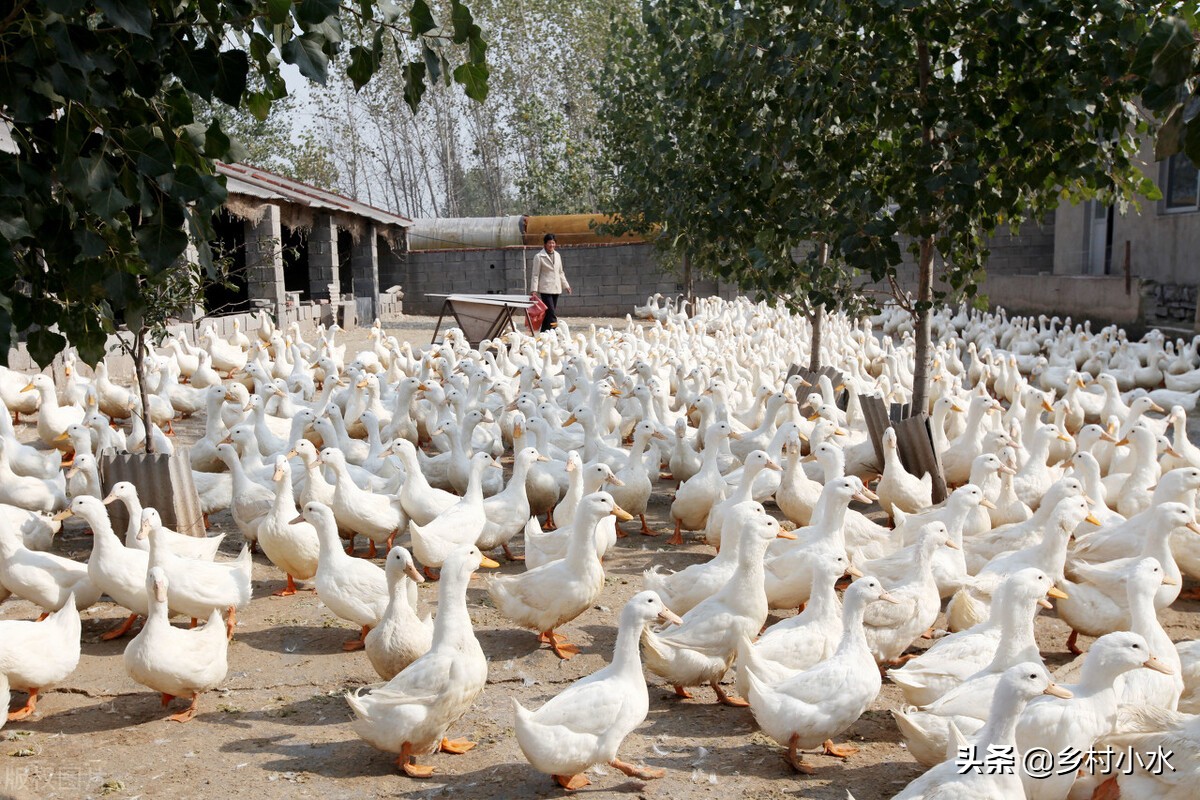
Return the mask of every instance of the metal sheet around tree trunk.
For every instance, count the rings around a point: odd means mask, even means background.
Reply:
[[[921,413],[905,419],[893,425],[897,435],[898,450],[902,463],[907,471],[918,477],[928,473],[932,479],[932,502],[937,505],[946,499],[947,491],[939,455],[932,445],[929,414]]]
[[[194,484],[190,464],[189,447],[177,447],[174,454],[116,453],[110,450],[101,455],[100,462],[102,488],[106,495],[118,481],[127,481],[135,485],[143,507],[154,508],[158,511],[165,526],[187,535],[202,537],[206,535],[199,499]],[[120,536],[128,524],[128,511],[122,502],[114,502],[108,506],[115,530]]]

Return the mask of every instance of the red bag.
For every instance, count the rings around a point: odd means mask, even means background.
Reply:
[[[531,294],[531,300],[534,304],[526,310],[526,323],[531,335],[535,334],[539,331],[547,311],[547,307],[539,296]]]

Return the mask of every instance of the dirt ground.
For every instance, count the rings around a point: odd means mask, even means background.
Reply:
[[[657,483],[647,518],[663,535],[655,539],[635,533],[636,523],[623,524],[631,532],[606,559],[606,587],[599,604],[559,631],[583,648],[581,654],[563,663],[529,631],[514,628],[490,606],[480,580],[473,584],[468,598],[475,631],[489,660],[489,684],[473,708],[448,734],[480,743],[466,755],[437,754],[424,761],[438,769],[432,779],[420,782],[397,773],[392,755],[373,749],[354,734],[343,692],[379,681],[363,652],[344,654],[340,645],[357,631],[331,614],[310,589],[288,598],[271,597],[284,576],[260,554],[255,559],[253,601],[242,614],[229,653],[229,675],[220,690],[202,697],[197,718],[182,725],[168,721],[158,695],[130,680],[120,658],[127,639],[103,643],[98,635],[125,616],[122,608],[104,601],[83,613],[83,654],[78,668],[64,683],[43,694],[35,716],[0,730],[0,798],[315,797],[327,799],[373,797],[537,798],[562,796],[563,791],[524,761],[513,734],[511,697],[534,709],[569,684],[607,664],[614,643],[616,619],[624,602],[641,589],[641,572],[656,562],[676,570],[712,557],[712,549],[692,541],[681,547],[665,546],[672,484]],[[579,796],[700,799],[722,797],[845,799],[847,788],[860,800],[888,799],[922,771],[907,752],[887,710],[902,705],[902,694],[887,681],[872,708],[840,739],[861,748],[849,761],[810,754],[816,776],[796,776],[780,758],[780,748],[757,730],[749,710],[716,705],[711,689],[694,690],[694,700],[681,700],[651,674],[649,718],[626,740],[621,758],[667,769],[666,778],[647,782],[630,779],[610,768],[596,769]],[[1064,646],[1068,628],[1045,611],[1037,623],[1038,638],[1051,670],[1070,659]],[[1180,602],[1163,614],[1164,626],[1175,641],[1197,636],[1200,603]],[[83,561],[90,550],[90,537],[72,527],[56,543],[54,551]],[[213,532],[229,532],[219,558],[234,558],[243,543],[227,511],[213,517]],[[392,331],[416,343],[427,343],[433,319],[408,317]],[[31,604],[12,599],[0,605],[0,619],[34,619],[38,613]],[[426,583],[419,589],[424,609],[436,606],[436,584]],[[202,432],[200,421],[178,426],[183,441]],[[504,574],[522,571],[521,564],[501,562]]]

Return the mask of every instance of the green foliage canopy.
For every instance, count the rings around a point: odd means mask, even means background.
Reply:
[[[392,0],[363,0],[349,5],[333,0],[51,0],[36,3],[18,0],[0,21],[0,112],[13,144],[0,153],[0,351],[5,359],[14,336],[26,332],[31,355],[43,365],[70,342],[90,364],[101,358],[105,341],[120,316],[146,317],[146,306],[162,294],[153,290],[195,241],[200,265],[211,270],[211,217],[225,199],[224,181],[214,173],[214,160],[228,158],[236,145],[218,120],[198,121],[194,98],[267,117],[273,102],[287,96],[280,63],[294,64],[309,80],[325,82],[330,58],[339,52],[347,26],[356,26],[368,44],[351,47],[348,73],[357,86],[365,85],[386,57],[403,62],[406,101],[415,109],[428,81],[456,82],[472,99],[483,100],[487,91],[486,44],[466,5],[450,0],[440,23],[426,0],[409,0],[407,14]]]
[[[1158,193],[1137,167],[1138,136],[1148,130],[1134,103],[1142,84],[1131,69],[1139,44],[1154,22],[1154,9],[1138,3],[1035,0],[1016,4],[991,0],[931,4],[908,0],[809,0],[787,5],[751,0],[732,5],[714,0],[681,0],[669,4],[646,1],[640,19],[621,25],[605,78],[614,86],[601,111],[603,143],[612,156],[616,209],[629,226],[662,226],[672,245],[714,254],[707,267],[766,297],[806,294],[812,305],[842,304],[859,294],[850,270],[894,284],[907,247],[917,262],[920,283],[915,300],[900,298],[918,320],[916,407],[923,401],[929,310],[939,295],[934,289],[934,264],[951,293],[974,296],[987,255],[986,239],[1000,226],[1039,216],[1066,197],[1113,199]],[[830,244],[830,261],[791,265],[790,250],[806,241]]]

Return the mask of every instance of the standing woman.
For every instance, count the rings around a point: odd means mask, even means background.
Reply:
[[[535,256],[532,272],[531,292],[543,301],[547,308],[540,330],[547,331],[557,326],[556,304],[561,293],[564,289],[568,294],[573,292],[564,274],[561,257],[556,251],[557,245],[554,233],[546,233],[543,239],[544,249]]]

